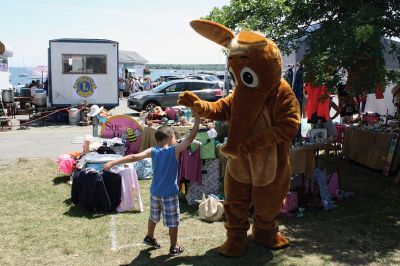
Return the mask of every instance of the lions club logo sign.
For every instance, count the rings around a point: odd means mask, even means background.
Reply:
[[[73,88],[74,88],[78,95],[85,98],[89,97],[93,95],[94,91],[97,87],[93,79],[89,76],[81,76],[79,77],[78,77],[74,84]]]

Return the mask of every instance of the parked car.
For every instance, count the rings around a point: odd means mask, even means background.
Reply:
[[[197,80],[181,79],[183,80],[176,80],[165,82],[149,91],[145,91],[133,93],[128,97],[128,107],[134,110],[139,111],[145,110],[148,111],[152,110],[154,107],[159,106],[163,108],[174,106],[176,106],[179,95],[186,90],[195,92],[201,99],[209,101],[215,101],[223,96],[223,91],[216,82],[213,82]]]
[[[186,77],[190,79],[204,80],[206,81],[217,82],[222,89],[224,85],[224,82],[219,79],[216,75],[208,74],[193,74]]]
[[[167,75],[169,76],[161,76],[153,81],[152,83],[152,87],[154,88],[160,85],[165,82],[167,82],[173,80],[179,80],[188,78],[184,75],[180,75],[176,76],[172,75]]]

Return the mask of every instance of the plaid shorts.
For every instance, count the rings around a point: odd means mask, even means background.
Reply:
[[[154,223],[158,223],[160,220],[161,213],[163,217],[163,222],[165,226],[169,228],[178,227],[179,223],[180,215],[179,203],[178,194],[177,195],[165,196],[160,196],[162,197],[150,195],[150,218]]]

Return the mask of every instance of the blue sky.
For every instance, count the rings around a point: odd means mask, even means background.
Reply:
[[[97,38],[114,40],[120,42],[120,49],[136,51],[149,60],[150,63],[224,63],[224,58],[221,47],[202,37],[193,31],[189,25],[190,20],[199,18],[208,14],[212,8],[228,4],[230,0],[72,0],[64,1],[58,0],[9,0],[1,2],[2,20],[0,31],[0,40],[11,46],[15,54],[10,60],[10,66],[34,66],[47,63],[47,51],[49,39],[68,38]]]

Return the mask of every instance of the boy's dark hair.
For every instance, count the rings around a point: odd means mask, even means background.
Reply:
[[[156,130],[155,135],[156,141],[159,142],[163,141],[171,136],[170,134],[172,131],[171,127],[167,126],[161,126]]]

